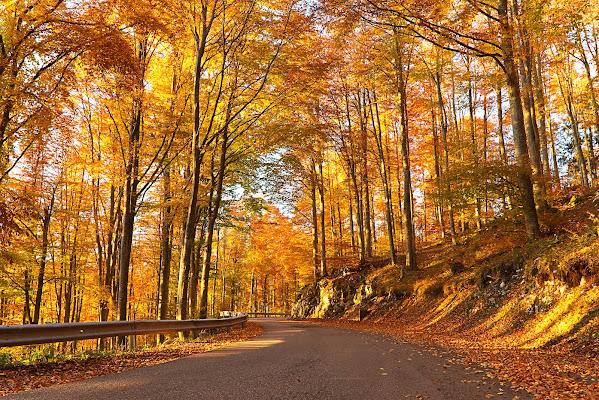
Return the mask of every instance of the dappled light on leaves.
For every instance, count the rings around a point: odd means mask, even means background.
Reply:
[[[16,324],[214,317],[225,311],[269,312],[364,319],[375,308],[395,317],[400,311],[413,310],[422,332],[436,332],[450,320],[453,336],[475,332],[497,348],[570,346],[596,352],[599,257],[599,43],[598,5],[591,1],[415,1],[359,0],[355,1],[149,0],[40,0],[35,2],[7,1],[0,3],[0,324]],[[126,343],[104,338],[96,343],[63,343],[56,351],[72,355],[95,346],[101,352]],[[313,304],[306,294],[322,296],[322,304]],[[144,344],[158,344],[166,338],[144,338]]]

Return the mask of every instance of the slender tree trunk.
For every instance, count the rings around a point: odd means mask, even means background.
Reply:
[[[201,119],[200,113],[203,108],[200,103],[200,83],[203,72],[203,58],[214,15],[208,20],[207,6],[203,5],[201,12],[201,27],[194,28],[195,50],[196,55],[195,60],[194,80],[193,113],[192,156],[192,182],[188,207],[183,234],[183,247],[180,258],[179,267],[179,276],[177,292],[177,319],[182,320],[187,318],[188,292],[189,275],[191,267],[191,261],[195,240],[198,206],[198,195],[200,184],[200,173],[204,153],[203,144],[200,139]]]
[[[578,120],[576,112],[573,108],[572,101],[570,97],[567,100],[569,104],[567,108],[570,120],[572,127],[572,133],[574,141],[575,148],[577,153],[577,162],[580,173],[581,186],[585,187],[589,187],[589,180],[587,171],[586,166],[586,162],[584,154],[582,148],[581,140],[579,130]]]
[[[329,195],[329,219],[331,236],[333,244],[334,252],[336,256],[340,256],[339,250],[340,250],[336,229],[337,224],[336,220],[335,203],[333,196],[333,190],[332,179],[330,171],[330,168],[327,168],[327,188]]]
[[[533,72],[535,96],[538,109],[539,131],[539,137],[541,146],[541,150],[543,170],[543,174],[546,179],[545,182],[550,185],[550,180],[548,179],[551,174],[547,136],[547,117],[543,78],[542,71],[541,59],[540,55],[537,55],[537,61],[535,64],[536,67]]]
[[[368,259],[372,257],[372,248],[373,240],[371,223],[370,194],[368,170],[368,154],[367,131],[366,123],[367,117],[367,113],[365,105],[365,98],[358,93],[358,101],[360,118],[361,146],[361,154],[360,154],[362,163],[361,178],[362,187],[364,191],[362,198],[363,206],[362,205],[363,217],[363,225],[365,229],[366,236],[365,251],[365,255]]]
[[[448,120],[441,89],[441,81],[442,77],[440,67],[437,65],[436,77],[437,101],[440,113],[440,121],[443,144],[445,174],[449,172],[449,160],[448,135]],[[450,234],[453,246],[457,245],[457,235],[455,225],[451,184],[447,179],[445,190],[446,189],[447,202],[450,230]]]
[[[376,217],[374,206],[375,208],[374,195],[374,190],[370,191],[370,212],[372,225],[371,229],[372,229],[373,251],[376,249],[376,244],[378,240],[377,238],[376,221],[375,215]]]
[[[161,238],[161,243],[160,247],[161,251],[160,282],[158,304],[158,319],[162,320],[167,319],[168,312],[170,279],[172,256],[172,219],[171,192],[170,166],[166,166],[163,175],[163,217],[160,234]],[[159,334],[159,342],[164,342],[164,334]]]
[[[478,148],[475,135],[476,129],[475,112],[475,108],[473,96],[473,92],[472,77],[469,77],[468,82],[468,100],[470,119],[469,121],[472,151],[473,162],[476,169],[478,169]],[[482,230],[481,209],[481,201],[478,195],[475,198],[475,212],[476,226],[478,231]],[[467,66],[468,71],[470,74],[470,61],[468,61]],[[478,182],[475,183],[477,186]]]
[[[122,219],[121,242],[120,246],[118,296],[117,304],[119,320],[123,321],[127,320],[128,302],[129,271],[132,249],[134,222],[138,197],[139,171],[139,160],[141,125],[142,121],[143,90],[143,73],[137,89],[138,93],[134,94],[132,119],[128,130],[129,132],[127,156],[127,160],[125,168],[126,177],[125,190],[125,207]],[[139,42],[139,61],[144,63],[147,56],[147,44],[144,40]],[[119,343],[121,347],[125,347],[125,337],[119,337]]]
[[[42,223],[42,238],[41,257],[37,282],[37,289],[34,307],[34,314],[32,322],[34,324],[38,324],[39,322],[42,299],[46,265],[48,255],[49,239],[48,239],[51,217],[54,204],[54,195],[53,193],[50,205],[44,208]]]
[[[341,215],[341,202],[340,198],[341,196],[338,191],[337,194],[337,200],[336,204],[337,218],[338,227],[339,245],[339,256],[343,256],[344,254],[344,238],[343,223]]]
[[[376,125],[375,122],[375,117],[372,118],[373,126],[373,133],[377,147],[380,164],[379,171],[383,185],[385,201],[385,216],[386,220],[391,261],[393,265],[397,265],[397,255],[395,249],[392,210],[392,195],[389,183],[388,169],[386,157],[384,151],[384,146],[377,99],[376,92],[373,91],[374,109],[373,111],[372,102],[369,101],[370,105],[371,115],[376,116]]]
[[[195,246],[195,252],[193,256],[193,260],[189,288],[190,306],[190,313],[194,318],[197,314],[198,302],[198,287],[200,280],[200,273],[203,260],[202,253],[204,247],[204,243],[206,222],[206,218],[204,218],[200,231],[200,236]]]
[[[216,286],[218,277],[218,273],[220,262],[220,257],[221,235],[221,229],[217,227],[216,237],[217,235],[216,242],[216,250],[214,270],[214,276],[212,290],[212,296],[211,312],[212,316],[215,316],[216,292]]]
[[[552,157],[554,173],[555,184],[559,190],[561,188],[561,184],[556,150],[554,137],[553,132],[550,116],[548,112],[548,118],[549,138],[551,143]]]
[[[445,226],[443,217],[442,200],[442,193],[443,191],[441,181],[441,169],[439,159],[439,150],[438,152],[439,142],[437,127],[436,117],[433,108],[431,111],[433,130],[433,149],[435,178],[436,194],[437,198],[436,203],[436,209],[437,217],[440,229],[441,238],[444,239],[445,237]]]
[[[594,86],[594,80],[592,76],[591,71],[590,65],[588,61],[587,55],[582,45],[582,38],[580,38],[581,43],[580,47],[580,51],[585,69],[587,81],[588,90],[591,97],[591,102],[593,110],[595,130],[595,135],[599,141],[599,104],[595,93]],[[594,174],[596,171],[596,164],[593,172]],[[599,64],[595,67],[599,68]],[[592,141],[592,134],[591,139],[590,144]],[[596,53],[599,55],[599,52]],[[594,165],[595,163],[593,158]]]
[[[483,98],[483,163],[486,169],[488,162],[488,103],[487,92],[485,91]],[[485,204],[483,219],[483,224],[486,224],[489,207],[488,189],[487,189],[489,181],[487,174],[485,172],[484,177],[484,206]]]
[[[268,312],[268,291],[267,286],[268,278],[268,274],[266,274],[264,278],[263,287],[263,312]]]
[[[110,295],[110,299],[113,305],[117,305],[118,287],[118,281],[117,276],[120,248],[122,228],[122,202],[124,194],[124,187],[119,187],[115,199],[114,194],[115,189],[113,185],[111,188],[111,209],[110,214],[111,230],[109,231],[106,261],[106,272],[104,284],[106,290]],[[106,318],[102,320],[107,322],[109,315],[110,309],[106,301],[102,316]]]
[[[310,194],[311,200],[312,222],[312,256],[314,276],[315,280],[319,278],[318,241],[319,241],[318,222],[317,202],[316,189],[317,184],[316,181],[316,173],[314,161],[312,158],[309,172],[310,176]]]
[[[403,196],[404,234],[406,254],[406,269],[411,270],[417,270],[415,234],[413,218],[413,208],[411,182],[411,171],[409,155],[408,119],[407,98],[407,72],[409,69],[408,60],[405,60],[404,50],[400,41],[399,31],[395,30],[396,64],[396,75],[399,100],[400,131],[401,151],[403,174],[403,188],[404,192]]]
[[[9,95],[4,102],[4,106],[1,113],[0,120],[0,183],[7,172],[9,161],[9,152],[8,147],[7,132],[10,121],[13,119],[11,115],[15,103],[14,100],[14,96]],[[13,54],[13,58],[10,64],[10,73],[6,93],[10,94],[14,92],[16,79],[18,75],[19,71],[17,59],[17,54]]]
[[[592,134],[590,128],[586,129],[582,128],[585,134],[585,140],[587,145],[588,159],[588,166],[590,173],[590,183],[593,188],[595,186],[596,178],[596,164],[595,159],[594,148],[592,140]]]
[[[129,139],[129,157],[126,169],[125,203],[125,207],[122,219],[121,242],[120,246],[119,267],[119,271],[118,298],[117,303],[119,320],[123,321],[127,319],[127,300],[129,277],[129,270],[132,248],[134,221],[136,211],[138,179],[137,175],[139,159],[138,158],[140,129],[141,121],[141,104],[138,105],[134,114],[131,131]],[[124,345],[124,336],[121,341],[121,345]]]
[[[402,151],[402,163],[404,174],[404,196],[403,200],[404,218],[404,233],[406,252],[406,269],[417,269],[416,256],[415,236],[412,209],[411,182],[411,174],[409,158],[409,143],[407,127],[407,120],[402,125],[401,145]],[[403,114],[407,118],[407,113]]]
[[[577,163],[580,173],[580,182],[582,187],[589,187],[589,181],[586,168],[586,162],[582,148],[581,140],[579,132],[579,124],[577,114],[573,104],[572,91],[572,83],[570,79],[566,83],[566,88],[564,88],[564,84],[559,79],[559,84],[561,93],[572,128],[572,134],[577,157]]]
[[[499,79],[496,83],[496,89],[495,87],[496,95],[497,118],[498,120],[497,129],[497,133],[499,140],[499,148],[500,158],[502,161],[504,168],[507,168],[509,164],[506,150],[504,133],[503,124],[503,111],[502,88]],[[504,206],[511,210],[512,206],[512,202],[511,198],[509,194],[505,194],[503,200]],[[509,182],[506,174],[503,174],[503,178],[504,182]],[[505,189],[505,183],[504,184],[504,191]]]
[[[533,184],[533,188],[536,206],[539,211],[543,211],[547,209],[546,192],[543,175],[543,169],[541,157],[540,145],[537,133],[538,129],[534,115],[534,100],[532,96],[532,84],[530,78],[530,67],[525,64],[525,60],[520,60],[522,83],[522,96],[524,123],[525,131],[527,138],[527,143],[529,152],[530,162],[532,168]]]
[[[23,313],[22,324],[29,324],[32,322],[31,313],[31,284],[30,271],[29,267],[26,267],[24,273],[24,284],[23,288],[24,294],[25,299],[23,307]]]
[[[352,253],[354,253],[356,249],[356,244],[354,224],[354,218],[353,201],[352,196],[353,198],[351,181],[349,182],[348,183],[348,191],[349,209],[349,213],[350,235],[350,246],[351,244]]]
[[[502,94],[502,90],[500,82],[497,82],[496,87],[497,111],[497,120],[498,118],[497,132],[499,139],[499,147],[500,157],[503,162],[504,166],[508,166],[508,162],[504,134],[503,125]]]
[[[354,221],[354,214],[353,201],[352,197],[355,195],[356,200],[358,199],[356,171],[355,166],[353,155],[352,124],[348,97],[346,92],[345,97],[346,114],[348,127],[348,135],[350,143],[350,149],[347,150],[346,160],[348,171],[348,188],[350,223],[351,239],[352,253],[357,249]],[[362,259],[364,254],[363,242],[363,232],[359,224],[360,244],[360,249],[359,251],[360,259]],[[358,207],[358,202],[356,201],[356,207]],[[351,191],[353,186],[354,192]]]
[[[326,245],[325,212],[326,207],[325,202],[324,178],[322,161],[320,158],[318,165],[319,170],[318,183],[318,187],[320,202],[320,221],[321,225],[320,256],[320,276],[325,277],[329,274],[327,273],[326,256]]]
[[[75,237],[69,260],[69,267],[68,280],[65,291],[64,314],[64,318],[63,322],[68,323],[73,321],[71,314],[74,309],[73,295],[76,290],[76,280],[78,271],[78,260],[76,255],[77,243],[77,234]]]
[[[498,0],[498,15],[500,20],[501,30],[501,44],[503,52],[503,66],[506,78],[509,96],[512,121],[512,127],[516,154],[518,182],[522,201],[526,232],[529,239],[535,239],[540,236],[540,230],[533,191],[531,175],[532,174],[528,152],[527,140],[524,125],[524,117],[522,107],[518,74],[514,59],[513,44],[513,33],[509,21],[507,4],[507,0]]]
[[[218,308],[222,311],[225,310],[226,289],[226,280],[227,264],[224,263],[223,266],[221,275],[221,289],[220,304],[220,308]],[[223,253],[223,257],[224,259],[224,255]]]
[[[221,133],[222,137],[220,153],[220,158],[218,175],[214,201],[207,227],[206,246],[205,254],[202,271],[200,291],[200,318],[207,318],[207,307],[210,269],[211,268],[212,248],[214,232],[222,198],[223,186],[227,162],[227,152],[230,145],[228,127],[226,124],[222,129]],[[225,121],[229,121],[231,108],[229,104]]]
[[[398,242],[404,241],[403,228],[403,218],[402,201],[403,197],[402,192],[402,183],[403,175],[401,158],[400,147],[401,137],[400,128],[396,125],[395,131],[396,141],[395,150],[397,162],[396,172],[397,188],[397,214],[398,220],[396,225],[399,227],[396,231],[398,240]]]
[[[249,307],[250,312],[256,312],[254,309],[253,304],[254,306],[255,286],[255,281],[254,272],[252,269],[251,279],[250,294],[249,305],[248,309]]]

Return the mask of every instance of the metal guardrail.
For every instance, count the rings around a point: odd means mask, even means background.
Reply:
[[[280,313],[260,312],[248,312],[244,314],[246,314],[249,316],[262,316],[266,317],[271,316],[284,317],[288,317],[292,314],[288,313]]]
[[[217,318],[224,318],[235,317],[247,314],[247,313],[238,312],[232,311],[220,311],[220,312]]]
[[[24,325],[8,325],[0,326],[0,347],[6,347],[22,345],[39,344],[108,337],[166,333],[222,328],[229,329],[236,325],[245,326],[248,316],[243,314],[237,317],[217,319],[165,320],[144,320],[122,321],[93,322],[56,324]]]

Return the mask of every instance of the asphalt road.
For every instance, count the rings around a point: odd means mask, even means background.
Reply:
[[[256,319],[267,329],[263,335],[248,341],[234,344],[222,349],[166,363],[90,379],[17,394],[8,398],[21,399],[65,400],[70,399],[125,399],[129,400],[168,399],[414,399],[488,399],[487,395],[504,399],[530,399],[528,394],[515,392],[493,380],[487,379],[485,369],[474,366],[467,367],[449,362],[451,355],[433,349],[416,346],[368,333],[272,319]]]

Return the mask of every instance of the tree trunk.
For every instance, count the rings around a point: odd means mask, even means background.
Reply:
[[[595,186],[596,178],[596,165],[595,158],[594,149],[591,130],[590,128],[586,129],[582,128],[585,133],[585,140],[587,145],[588,161],[588,166],[590,173],[590,183],[593,188]]]
[[[162,320],[167,319],[169,300],[169,293],[172,253],[172,221],[171,190],[170,166],[166,166],[163,175],[163,219],[160,233],[161,239],[161,243],[160,247],[161,251],[160,282],[158,305],[158,319]],[[159,335],[159,342],[164,342],[164,334]]]
[[[122,218],[121,242],[120,247],[118,297],[117,303],[119,320],[123,321],[127,319],[129,269],[131,256],[134,224],[137,201],[138,173],[139,153],[139,142],[141,122],[141,103],[138,99],[138,103],[135,108],[130,131],[129,140],[128,159],[126,168],[125,207]],[[125,345],[124,336],[121,340],[121,346]]]
[[[473,163],[476,169],[478,169],[478,151],[475,134],[476,130],[475,112],[475,108],[473,96],[473,91],[472,78],[473,77],[469,76],[468,83],[468,102],[470,118],[469,124],[471,140]],[[477,229],[479,232],[482,228],[481,213],[481,202],[480,197],[476,194],[475,201],[475,216]],[[470,74],[470,63],[468,59],[467,69]],[[474,185],[478,186],[479,182],[473,182]]]
[[[319,241],[318,220],[316,190],[317,183],[316,182],[316,172],[314,162],[312,158],[309,172],[310,176],[310,193],[311,201],[312,223],[312,256],[314,276],[315,280],[319,278],[318,241]]]
[[[30,271],[28,265],[24,272],[24,284],[23,288],[25,300],[23,306],[23,313],[22,324],[30,324],[32,320],[31,315],[31,307],[30,309],[31,301],[31,284]]]
[[[387,227],[390,253],[392,265],[397,265],[397,255],[395,249],[392,210],[392,195],[389,183],[388,169],[386,157],[384,151],[384,146],[377,99],[376,92],[373,91],[374,109],[373,111],[372,101],[369,101],[371,114],[376,116],[376,120],[377,124],[375,124],[375,117],[372,118],[373,126],[373,133],[377,147],[380,164],[379,171],[383,185],[385,201],[385,215]]]
[[[577,155],[577,162],[580,173],[581,186],[585,187],[589,187],[589,181],[588,174],[586,168],[586,162],[584,154],[582,148],[581,140],[579,130],[578,120],[576,112],[573,108],[572,100],[569,94],[567,100],[568,104],[567,108],[568,114],[572,127],[572,132],[574,143]]]
[[[561,189],[561,184],[558,164],[554,138],[552,126],[551,121],[551,119],[548,112],[548,118],[549,138],[551,142],[552,156],[555,184],[556,184],[558,189]]]
[[[437,198],[436,203],[436,212],[440,230],[440,235],[443,240],[445,237],[445,226],[443,217],[442,198],[441,169],[439,159],[439,141],[437,129],[436,115],[435,114],[434,109],[431,109],[433,140],[434,171],[435,173],[434,180],[435,178],[436,194]]]
[[[348,181],[350,222],[352,251],[355,251],[356,247],[355,229],[354,222],[354,210],[352,202],[352,197],[355,196],[356,213],[355,213],[358,218],[358,231],[360,248],[359,251],[359,258],[363,260],[365,247],[364,246],[364,237],[363,226],[361,222],[359,203],[359,198],[356,173],[356,165],[354,157],[354,151],[352,125],[349,104],[349,100],[346,93],[345,98],[346,113],[348,128],[348,136],[350,143],[350,147],[347,151],[346,161],[348,170],[349,183]],[[352,186],[354,190],[352,194]]]
[[[449,173],[449,151],[447,134],[448,136],[448,120],[443,98],[441,88],[441,81],[442,77],[440,68],[437,63],[436,79],[435,80],[436,83],[437,101],[440,113],[440,121],[443,144],[444,160],[445,173]],[[447,202],[450,230],[450,234],[453,246],[457,245],[457,237],[453,207],[451,183],[447,180],[445,189],[446,189]]]
[[[227,159],[227,151],[230,144],[229,140],[227,123],[230,117],[230,108],[229,106],[225,120],[227,121],[222,129],[222,139],[220,153],[220,160],[214,201],[209,218],[207,228],[206,246],[201,279],[199,314],[200,318],[207,318],[207,308],[209,281],[209,277],[211,265],[212,247],[215,226],[217,221],[222,197],[224,177],[226,169]]]
[[[129,271],[132,249],[134,222],[138,197],[140,136],[141,132],[143,97],[143,82],[144,76],[143,72],[137,87],[138,93],[134,93],[133,104],[133,109],[129,131],[127,155],[127,159],[125,169],[126,180],[125,187],[125,208],[123,214],[122,221],[121,240],[119,262],[119,276],[117,305],[119,320],[123,321],[127,320],[128,302]],[[147,55],[147,43],[140,40],[138,52],[139,61],[143,63],[146,59]],[[119,337],[119,343],[121,347],[125,347],[125,337]]]
[[[595,93],[594,86],[594,81],[592,77],[591,70],[587,57],[586,52],[582,45],[582,38],[580,38],[580,51],[585,69],[587,80],[587,84],[590,96],[591,96],[591,102],[593,110],[595,130],[595,135],[599,141],[599,106],[597,98]],[[596,173],[596,165],[594,165],[595,171]],[[594,158],[592,163],[595,164]],[[591,143],[592,141],[592,134],[591,136]],[[595,67],[599,67],[599,63],[598,65]]]
[[[411,183],[411,172],[409,154],[408,118],[407,95],[407,83],[410,60],[405,58],[406,54],[399,29],[395,27],[394,31],[395,49],[395,71],[396,85],[399,101],[398,107],[400,120],[399,124],[400,134],[402,166],[403,170],[403,227],[405,244],[406,262],[406,269],[411,270],[417,270],[416,254],[415,231],[413,217],[413,205]]]
[[[412,211],[411,180],[411,176],[409,156],[409,143],[407,125],[407,121],[402,122],[401,149],[402,153],[403,180],[404,192],[403,202],[404,216],[404,233],[406,253],[406,268],[413,270],[417,269],[416,256],[415,236]],[[406,110],[403,110],[400,112],[407,118],[407,112],[403,114]]]
[[[263,312],[268,312],[268,293],[267,288],[268,274],[266,274],[264,278],[263,289]]]
[[[203,58],[209,33],[211,29],[213,17],[209,20],[205,4],[201,11],[201,31],[199,35],[194,29],[195,58],[194,81],[193,108],[192,161],[192,182],[189,201],[183,234],[183,244],[179,264],[179,276],[177,292],[177,319],[182,320],[187,318],[188,292],[189,275],[191,267],[191,261],[195,240],[198,209],[197,205],[200,182],[200,173],[204,153],[203,144],[200,140],[201,118],[200,112],[203,108],[200,104],[200,83],[203,72]]]
[[[533,72],[535,96],[538,109],[539,131],[539,137],[541,146],[541,150],[543,167],[543,174],[546,179],[545,181],[550,187],[550,182],[549,178],[551,174],[547,136],[547,117],[543,78],[542,71],[541,59],[540,55],[537,55],[535,66],[536,67]]]
[[[0,183],[7,172],[10,153],[7,145],[8,143],[7,132],[9,124],[12,119],[11,115],[15,103],[14,96],[7,96],[0,118]],[[14,92],[16,79],[18,75],[19,70],[16,53],[15,55],[14,53],[12,61],[10,64],[10,75],[8,81],[7,89],[4,93],[10,94]]]
[[[332,183],[332,179],[329,167],[327,170],[327,182],[329,197],[329,219],[331,236],[333,245],[334,253],[336,256],[340,256],[339,250],[340,250],[336,229],[337,224],[336,217],[335,206],[335,202],[333,196]],[[322,176],[320,180],[323,180]]]
[[[320,202],[320,218],[321,228],[320,255],[320,276],[325,277],[329,274],[327,273],[326,256],[326,240],[325,217],[325,197],[323,169],[322,160],[320,159],[318,164],[319,170],[318,183],[318,187]]]
[[[48,237],[52,212],[54,205],[55,197],[53,193],[51,200],[50,205],[44,208],[42,223],[42,240],[41,257],[37,283],[37,289],[34,308],[34,314],[32,322],[34,324],[39,324],[40,311],[42,302],[43,288],[45,276],[46,262],[48,254],[49,241]]]
[[[525,65],[525,60],[520,60],[522,83],[522,89],[521,93],[525,132],[526,134],[530,160],[530,164],[532,168],[533,184],[533,189],[536,206],[539,211],[543,211],[547,209],[546,192],[544,181],[539,139],[537,134],[538,130],[534,116],[534,111],[535,107],[532,95],[531,71],[530,60],[528,56]]]
[[[216,253],[215,257],[214,276],[212,290],[212,297],[211,312],[212,316],[215,316],[216,291],[216,286],[220,261],[220,245],[221,239],[220,232],[222,231],[218,227],[216,233],[217,237],[216,242]]]
[[[564,84],[558,76],[558,81],[562,98],[565,104],[567,113],[572,127],[572,132],[574,145],[577,155],[577,163],[580,173],[580,182],[582,187],[589,187],[589,181],[586,168],[586,162],[582,148],[580,135],[579,132],[579,126],[577,114],[573,104],[572,91],[572,82],[570,78],[568,78],[564,89]]]
[[[365,98],[358,93],[358,111],[360,115],[361,149],[361,154],[360,154],[362,163],[361,176],[361,182],[364,192],[362,197],[363,225],[365,229],[366,236],[365,251],[365,255],[368,259],[372,257],[372,246],[373,240],[371,222],[370,197],[370,193],[368,171],[368,154],[367,131],[366,123],[367,117],[367,113],[365,105]]]
[[[530,161],[528,153],[527,139],[524,124],[524,117],[522,107],[518,74],[514,59],[512,30],[509,23],[508,15],[507,0],[498,0],[498,15],[500,20],[501,32],[501,44],[503,52],[503,66],[506,77],[510,103],[514,141],[516,154],[518,183],[522,201],[526,232],[529,239],[536,239],[540,234],[540,230],[532,185]]]
[[[227,264],[224,264],[222,269],[221,284],[221,288],[220,305],[219,309],[222,311],[225,310],[226,289],[226,280]],[[223,255],[223,261],[224,259],[224,253]]]
[[[348,189],[349,211],[350,234],[350,243],[352,251],[355,255],[356,245],[354,222],[353,198],[351,181],[349,182],[348,183]]]
[[[250,294],[249,305],[248,309],[249,307],[250,312],[256,312],[253,306],[254,305],[255,287],[255,281],[254,272],[252,269],[251,279]]]
[[[198,301],[198,287],[200,280],[200,273],[203,260],[202,251],[204,248],[204,243],[206,222],[206,218],[204,218],[200,228],[200,236],[195,246],[195,252],[193,256],[193,260],[189,288],[189,294],[190,302],[189,307],[191,316],[195,317],[197,315]]]
[[[503,162],[504,166],[508,166],[508,162],[504,136],[503,123],[502,97],[502,89],[499,80],[496,84],[497,118],[498,119],[497,132],[499,139],[499,147],[500,157]]]
[[[72,322],[71,315],[73,308],[73,293],[75,290],[75,279],[77,275],[77,259],[75,251],[76,247],[77,240],[75,239],[72,251],[69,260],[69,265],[68,280],[66,284],[65,290],[64,307],[63,319],[63,323],[67,323]]]

